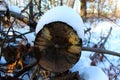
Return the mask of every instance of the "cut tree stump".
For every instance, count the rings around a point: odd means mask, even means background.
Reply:
[[[57,21],[59,22],[53,22],[45,25],[39,32],[36,37],[35,42],[35,46],[38,46],[39,47],[39,51],[38,55],[42,56],[41,57],[39,61],[39,64],[45,69],[52,72],[64,72],[68,70],[77,62],[80,57],[81,53],[82,41],[78,36],[76,32],[72,27],[65,23],[61,22]]]

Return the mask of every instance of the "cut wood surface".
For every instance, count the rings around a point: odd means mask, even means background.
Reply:
[[[40,52],[41,58],[39,62],[41,66],[49,71],[58,72],[63,72],[67,70],[73,66],[78,60],[80,56],[81,49],[82,43],[81,38],[80,40],[75,30],[65,23],[61,22],[51,22],[53,23],[46,24],[41,31],[40,30],[36,37],[35,41],[35,45],[39,46],[39,50]]]

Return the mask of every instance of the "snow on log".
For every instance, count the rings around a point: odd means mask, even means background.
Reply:
[[[84,38],[84,34],[83,27],[84,26],[83,21],[79,14],[72,9],[72,8],[65,6],[60,6],[56,7],[52,9],[47,11],[41,18],[38,22],[36,29],[36,33],[38,33],[44,26],[44,25],[52,22],[59,21],[63,22],[71,26],[72,28],[73,26],[73,28],[77,33],[79,37],[83,39]]]
[[[39,51],[38,55],[41,56],[39,62],[41,66],[45,69],[49,71],[56,72],[64,72],[71,68],[75,64],[76,64],[79,59],[81,55],[82,40],[84,35],[83,28],[83,22],[80,16],[71,8],[64,6],[59,6],[47,11],[41,18],[38,22],[36,29],[36,33],[37,33],[35,41],[35,46],[37,46],[39,47]]]

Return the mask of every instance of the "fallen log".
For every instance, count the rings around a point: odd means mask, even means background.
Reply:
[[[78,61],[81,54],[80,55],[81,50],[82,42],[80,38],[79,38],[77,34],[72,27],[65,23],[58,21],[54,22],[53,22],[45,25],[43,29],[36,35],[35,43],[36,44],[34,45],[39,47],[39,55],[41,55],[41,58],[39,62],[42,67],[49,71],[56,72],[63,72],[69,69]]]
[[[33,21],[35,20],[29,19],[25,16],[20,13],[15,12],[13,11],[9,11],[10,15],[15,18],[21,21],[22,21],[31,27],[35,29],[37,24],[37,22]]]

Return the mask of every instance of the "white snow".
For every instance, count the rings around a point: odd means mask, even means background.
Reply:
[[[36,29],[36,34],[43,28],[45,24],[52,23],[53,22],[60,21],[66,23],[72,27],[73,27],[73,28],[77,33],[79,37],[79,38],[83,39],[84,37],[84,33],[83,29],[84,25],[82,20],[79,14],[72,9],[72,8],[65,6],[57,6],[59,7],[52,8],[52,9],[47,11],[41,18],[38,22]]]
[[[7,8],[5,6],[1,5],[0,6],[0,11],[7,11]]]
[[[91,61],[89,57],[88,59],[89,56],[87,55],[91,53],[83,51],[81,56],[79,60],[70,70],[73,72],[77,71],[81,72],[82,69],[86,67],[90,66]]]
[[[77,64],[74,65],[73,68],[70,69],[72,72],[79,71],[79,74],[82,79],[83,80],[108,80],[108,78],[106,74],[102,71],[102,69],[96,66],[92,66],[90,65],[91,61],[89,57],[89,54],[90,56],[91,52],[82,51],[82,54],[79,61],[78,60]]]
[[[80,74],[81,78],[84,80],[108,80],[108,78],[103,71],[99,68],[95,66],[89,66],[91,67],[87,67],[83,69],[82,70]]]
[[[13,34],[13,32],[7,32],[9,33],[7,34],[12,36]]]
[[[4,1],[1,1],[0,4],[0,11],[7,11],[7,9],[6,5]]]
[[[106,42],[105,47],[108,51],[109,50],[117,52],[120,52],[120,43],[119,45],[120,39],[120,29],[119,25],[116,25],[113,23],[109,21],[98,21],[100,22],[94,21],[96,22],[92,22],[94,23],[89,25],[87,22],[86,26],[88,26],[92,28],[91,33],[91,39],[90,41],[96,44],[100,41],[101,37],[105,37],[107,36],[110,29],[112,26],[112,31],[110,37],[109,37],[107,42]],[[101,80],[102,79],[104,75],[106,76],[108,74],[105,75],[105,73],[100,71],[100,69],[97,70],[97,69],[90,68],[92,67],[90,65],[91,61],[89,56],[94,53],[90,52],[88,52],[82,51],[82,54],[79,61],[78,60],[77,64],[75,64],[71,70],[71,71],[75,72],[73,71],[79,71],[79,74],[83,76],[82,77],[86,80],[99,80],[99,79]],[[110,62],[109,63],[106,59],[104,62],[100,62],[97,64],[97,68],[98,67],[102,69],[109,69],[112,62],[116,67],[120,64],[117,64],[120,62],[120,58],[115,56],[108,55],[104,55],[109,59]],[[85,37],[88,41],[88,36],[90,35],[85,35]],[[107,79],[106,78],[106,77],[104,78],[106,79],[103,79],[104,80],[109,80]],[[118,23],[116,24],[120,23],[119,22],[117,19]],[[119,79],[120,79],[119,75],[118,78]],[[114,72],[111,73],[115,74]],[[99,72],[101,73],[98,73]]]
[[[10,0],[4,0],[7,5],[10,5]]]
[[[116,22],[114,23],[112,22],[107,20],[101,21],[97,22],[99,21],[95,21],[91,24],[88,24],[87,22],[86,26],[90,26],[88,27],[92,28],[91,33],[91,37],[90,41],[93,43],[97,44],[101,39],[101,37],[106,37],[108,34],[111,27],[112,27],[112,31],[111,34],[108,39],[105,45],[105,47],[108,51],[109,50],[117,52],[120,52],[120,43],[119,45],[120,39],[120,34],[119,36],[120,32],[120,26],[118,25],[116,25],[120,23],[118,18],[117,20],[117,24]],[[105,60],[102,62],[100,62],[96,65],[102,69],[108,69],[109,71],[111,64],[111,63],[115,66],[117,67],[119,65],[118,63],[120,62],[120,58],[116,56],[109,55],[105,55],[109,60],[110,61]],[[76,64],[74,68],[73,66],[73,70],[78,69],[80,74],[82,73],[80,72],[84,72],[87,76],[87,72],[86,74],[87,70],[85,73],[83,70],[83,68],[81,69],[80,70],[79,65],[81,66],[81,64],[86,65],[86,62],[84,61],[78,61],[79,64],[77,67],[76,68]],[[89,54],[86,54],[86,52],[82,52],[82,54],[81,59],[83,56],[83,54],[86,59],[89,58],[89,57],[92,52],[89,52]],[[86,40],[88,40],[88,36],[90,35],[85,35]],[[120,79],[120,76],[118,76],[118,80]],[[85,68],[90,66],[88,65],[88,66],[83,67]],[[88,62],[87,60],[87,64],[91,64]],[[95,75],[97,74],[95,73],[91,73]],[[114,70],[112,73],[115,74]],[[85,55],[89,55],[87,56],[85,57]],[[89,80],[89,77],[88,79],[86,80]],[[90,80],[94,80],[92,79],[90,79]],[[113,78],[112,80],[114,80]],[[82,62],[84,63],[81,63]],[[88,72],[89,74],[89,71]]]
[[[33,31],[32,33],[26,34],[25,36],[27,39],[29,44],[30,43],[32,47],[34,45],[35,37],[35,33]],[[15,31],[21,32],[23,34],[29,32],[29,30],[28,26],[25,26],[25,28],[15,28]]]
[[[101,21],[97,22],[97,21],[92,24],[94,25],[91,25],[92,30],[91,31],[91,42],[96,43],[98,43],[101,39],[101,37],[106,37],[108,34],[111,27],[112,27],[112,31],[110,36],[106,44],[105,45],[106,49],[111,50],[116,52],[120,52],[120,48],[119,50],[120,44],[117,44],[120,42],[119,38],[120,39],[119,33],[120,35],[120,29],[119,25],[114,25],[116,24],[109,21]],[[85,35],[86,38],[88,38],[89,34],[88,36]],[[86,26],[89,26],[87,23]],[[117,22],[119,20],[118,18]]]
[[[81,5],[79,1],[80,0],[75,0],[73,9],[79,13],[80,13],[80,5]]]
[[[36,30],[36,34],[42,29],[44,25],[52,22],[59,21],[67,23],[69,25],[75,29],[80,38],[85,39],[83,38],[88,38],[89,35],[88,35],[84,37],[83,28],[84,25],[82,20],[80,16],[72,9],[68,7],[64,6],[61,6],[57,7],[47,11],[41,18],[38,22]],[[116,26],[115,24],[108,21],[103,21],[99,22],[95,21],[90,27],[92,28],[91,33],[91,42],[97,43],[100,39],[101,36],[105,37],[108,33],[110,29],[111,26],[112,28],[112,33],[107,42],[105,45],[106,49],[108,49],[116,52],[120,52],[120,35],[120,27]],[[110,63],[106,61],[107,62],[100,63],[99,62],[98,67],[90,66],[91,61],[89,57],[92,53],[93,52],[88,52],[82,51],[82,54],[79,61],[70,69],[72,72],[77,71],[79,71],[79,75],[84,79],[87,80],[108,80],[108,78],[105,74],[100,68],[105,68],[103,67],[109,68],[110,64]],[[107,56],[111,62],[112,62],[116,65],[118,65],[118,63],[120,60],[120,58],[119,58],[115,56],[111,56],[107,55]],[[34,33],[33,33],[26,35],[30,43],[32,43],[32,40],[33,42],[35,38]],[[16,30],[23,33],[28,31],[29,30],[21,29]],[[118,25],[120,22],[120,20],[117,20]],[[3,58],[2,59],[1,61],[5,62]],[[87,23],[86,26],[89,26]]]
[[[89,57],[89,55],[92,53],[90,52],[83,51],[79,61],[73,66],[74,67],[70,69],[70,71],[75,72],[75,71],[79,71],[79,73],[80,77],[84,80],[108,80],[108,78],[106,74],[101,70],[102,69],[96,66],[92,66],[90,65],[91,61]]]
[[[17,6],[13,5],[11,5],[10,0],[4,0],[8,7],[10,11],[15,11],[13,12],[21,13],[21,9]]]
[[[8,5],[9,10],[12,11],[13,11],[17,13],[21,13],[21,10],[18,6]]]
[[[1,56],[0,64],[1,63],[2,64],[7,63],[7,62],[3,56]]]

